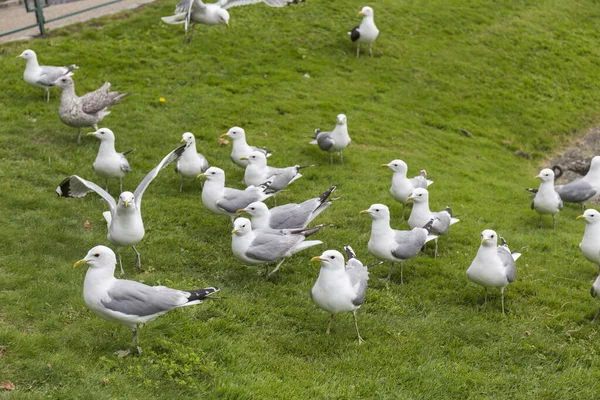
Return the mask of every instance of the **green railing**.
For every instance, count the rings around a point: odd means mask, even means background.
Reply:
[[[36,23],[6,32],[0,32],[0,37],[16,33],[25,30],[37,27],[39,27],[40,33],[43,37],[47,36],[45,25],[48,23],[73,16],[82,13],[105,6],[123,1],[124,0],[114,0],[83,9],[46,20],[44,16],[43,9],[50,6],[49,0],[43,0],[43,5],[40,0],[33,0],[33,7],[30,7],[29,0],[24,1],[27,12],[34,12],[36,17]]]

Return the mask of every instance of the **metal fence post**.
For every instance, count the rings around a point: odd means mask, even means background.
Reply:
[[[35,8],[35,12],[37,23],[39,27],[41,35],[46,38],[45,21],[43,13],[43,9],[40,3],[40,0],[34,0]]]

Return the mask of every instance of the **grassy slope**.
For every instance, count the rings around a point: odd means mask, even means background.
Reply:
[[[181,28],[162,24],[158,18],[172,12],[173,2],[159,1],[141,10],[56,31],[51,39],[2,45],[3,89],[0,95],[0,207],[2,214],[0,271],[0,344],[8,349],[0,361],[0,380],[12,380],[19,390],[0,398],[145,398],[207,395],[222,398],[483,398],[583,398],[595,395],[598,382],[597,329],[589,323],[598,305],[587,293],[597,268],[583,259],[577,248],[583,229],[577,207],[567,206],[559,217],[559,230],[539,229],[524,188],[531,185],[543,158],[596,121],[599,100],[598,10],[593,1],[511,1],[449,0],[372,2],[382,34],[375,47],[375,58],[356,58],[344,31],[359,21],[355,15],[361,5],[347,0],[310,0],[309,4],[277,10],[259,6],[232,9],[232,29],[200,26],[190,46],[181,46]],[[178,178],[168,169],[150,186],[143,209],[148,232],[140,248],[145,273],[133,271],[133,252],[125,251],[127,278],[185,288],[211,284],[223,286],[223,300],[169,313],[146,327],[141,334],[144,356],[115,361],[111,353],[126,346],[131,336],[126,328],[100,320],[88,311],[80,295],[84,271],[69,268],[95,244],[106,244],[102,202],[93,195],[81,200],[57,198],[52,191],[64,176],[75,173],[95,180],[91,166],[98,144],[88,137],[82,146],[75,145],[75,132],[56,119],[57,91],[50,104],[43,103],[41,93],[21,82],[23,63],[13,58],[27,47],[37,51],[43,64],[79,63],[76,79],[79,94],[110,80],[116,89],[137,92],[106,117],[106,125],[116,132],[118,149],[138,148],[130,158],[134,170],[125,180],[130,189],[190,130],[199,137],[199,146],[211,163],[224,168],[232,186],[242,178],[242,171],[229,162],[229,149],[216,146],[216,136],[235,124],[245,127],[252,142],[276,149],[271,165],[321,163],[279,198],[281,203],[317,195],[335,182],[342,197],[320,220],[338,225],[318,235],[326,243],[292,258],[272,281],[264,281],[256,267],[244,267],[231,256],[228,219],[209,214],[201,205],[198,183],[188,183],[183,194],[178,193]],[[374,261],[366,249],[371,221],[357,213],[376,201],[391,205],[394,227],[405,227],[388,192],[390,173],[376,167],[394,158],[404,158],[413,174],[424,166],[435,181],[430,193],[434,210],[449,204],[462,222],[440,241],[441,257],[433,259],[430,251],[405,264],[405,285],[380,283],[388,266],[373,270],[367,302],[358,314],[365,345],[356,346],[350,315],[337,316],[331,336],[324,335],[328,316],[313,305],[308,294],[319,269],[307,260],[325,249],[351,244],[364,262]],[[500,314],[499,297],[494,291],[486,308],[482,308],[483,292],[463,275],[476,251],[480,230],[494,228],[515,248],[523,247],[517,281],[506,290],[509,317]],[[328,157],[306,143],[313,127],[331,128],[339,111],[347,114],[353,143],[346,153],[346,165],[327,166]],[[531,162],[512,155],[516,149],[535,155]],[[472,139],[460,134],[460,127],[473,133]]]

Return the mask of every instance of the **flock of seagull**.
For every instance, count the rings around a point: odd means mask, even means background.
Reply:
[[[220,290],[217,286],[191,290],[178,290],[115,278],[116,264],[124,274],[121,248],[131,246],[136,254],[134,265],[141,269],[141,256],[136,247],[143,239],[145,232],[142,216],[142,197],[147,188],[163,169],[173,163],[181,178],[179,190],[183,191],[184,179],[204,178],[201,197],[204,208],[213,213],[229,217],[232,225],[231,238],[232,255],[244,263],[265,266],[265,276],[269,277],[278,270],[286,258],[323,242],[311,238],[329,224],[308,226],[338,198],[332,197],[338,186],[333,185],[319,195],[299,202],[270,207],[263,203],[302,177],[301,170],[316,165],[296,165],[280,168],[268,166],[269,149],[248,145],[244,129],[235,126],[221,136],[232,141],[231,161],[244,169],[245,189],[227,188],[223,169],[210,165],[205,157],[198,152],[194,135],[189,132],[183,133],[180,145],[170,152],[146,175],[133,192],[123,190],[122,180],[131,169],[126,156],[133,150],[116,152],[114,131],[96,126],[110,112],[106,110],[130,94],[110,90],[110,83],[80,97],[76,95],[72,76],[77,66],[60,67],[40,66],[34,51],[26,50],[19,56],[27,61],[23,79],[30,85],[44,89],[47,102],[50,88],[58,85],[62,90],[59,118],[65,124],[79,129],[77,141],[81,141],[82,127],[93,127],[95,131],[87,134],[101,141],[92,168],[106,188],[75,174],[65,178],[56,189],[58,196],[78,198],[94,191],[106,204],[108,209],[103,215],[107,223],[107,241],[116,248],[117,253],[103,245],[95,246],[74,267],[84,264],[88,266],[83,289],[85,303],[98,317],[125,325],[132,330],[133,338],[129,349],[118,354],[124,356],[135,350],[141,354],[137,333],[138,326],[175,308],[198,304]],[[365,301],[370,268],[385,262],[391,263],[386,280],[391,280],[395,263],[400,264],[400,282],[403,283],[403,264],[417,255],[432,240],[435,244],[434,257],[438,256],[438,238],[448,233],[452,225],[458,222],[449,207],[433,213],[429,206],[429,187],[432,183],[423,169],[413,178],[407,177],[408,167],[404,161],[397,159],[380,166],[393,170],[390,196],[402,204],[402,220],[408,204],[413,204],[407,221],[409,230],[391,229],[389,208],[383,204],[374,204],[359,213],[368,215],[372,221],[368,250],[380,262],[364,266],[350,246],[343,246],[347,259],[338,250],[327,250],[311,260],[322,265],[311,293],[314,302],[330,314],[328,334],[335,314],[352,311],[358,342],[362,344],[355,313]],[[516,262],[520,254],[510,250],[505,240],[487,228],[482,232],[479,250],[466,272],[468,278],[485,289],[486,302],[488,286],[500,289],[504,314],[504,288],[516,279]],[[600,156],[595,156],[586,176],[565,185],[555,186],[553,169],[543,169],[537,177],[541,180],[539,189],[527,189],[534,192],[531,208],[540,213],[540,228],[543,214],[551,214],[556,227],[556,215],[563,207],[563,201],[584,205],[600,194]],[[185,23],[185,40],[190,41],[195,23],[229,25],[229,15],[226,8],[260,2],[260,0],[221,0],[211,5],[198,0],[184,0],[176,6],[175,15],[162,19],[169,24]],[[332,131],[315,130],[313,144],[329,154],[330,164],[334,163],[333,155],[337,153],[343,165],[342,153],[351,144],[346,115],[338,114]],[[600,212],[589,208],[579,218],[585,219],[586,227],[580,247],[584,257],[600,266]],[[361,43],[369,44],[369,51],[379,32],[375,26],[371,7],[362,7],[363,22],[348,33],[357,44],[357,58]],[[108,179],[119,180],[120,195],[116,198],[108,193]],[[279,7],[298,2],[298,0],[262,0],[270,6]],[[600,275],[590,290],[593,296],[600,297]],[[239,217],[244,212],[251,218]]]

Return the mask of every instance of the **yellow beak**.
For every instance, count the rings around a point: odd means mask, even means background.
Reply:
[[[85,136],[91,136],[95,134],[95,132],[90,132],[85,134],[87,135]]]
[[[481,245],[482,244],[485,242],[486,242],[487,239],[483,238],[481,241]]]
[[[387,164],[381,164],[380,167],[385,168],[389,168],[389,165]]]
[[[235,228],[234,231],[233,229],[231,233],[232,235],[238,232],[237,228],[236,230]]]
[[[320,262],[324,260],[319,256],[316,256],[311,258],[311,262]]]
[[[409,196],[406,200],[408,201],[413,200],[414,200],[412,196]]]
[[[580,215],[575,218],[577,219],[583,219],[586,217],[584,215]]]
[[[364,214],[369,213],[369,210],[362,210],[358,213],[360,214]]]
[[[75,268],[83,264],[87,264],[88,262],[87,260],[83,259],[78,261],[73,265],[73,268]]]
[[[236,214],[238,214],[242,213],[246,211],[246,209],[238,209],[236,212]]]
[[[180,141],[181,143],[185,142],[185,139],[181,139]]]
[[[248,160],[248,158],[247,157],[244,157],[240,158],[240,160]]]
[[[129,203],[128,201],[124,201],[125,208],[126,207],[128,207]]]
[[[364,16],[364,13],[361,11],[359,11],[358,14],[360,16]]]
[[[538,175],[533,178],[535,179],[540,179],[542,178]]]
[[[223,133],[225,134],[220,135],[220,138],[223,138],[229,135],[227,133]]]
[[[201,173],[197,175],[197,178],[200,178],[208,176],[204,173]]]

